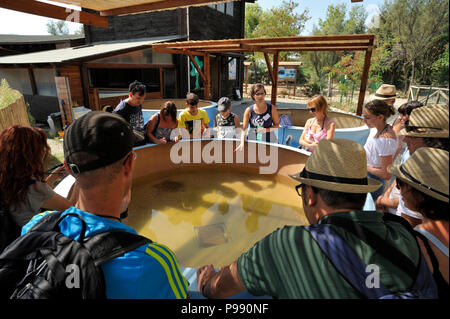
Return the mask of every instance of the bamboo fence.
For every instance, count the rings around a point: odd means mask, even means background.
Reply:
[[[30,125],[26,108],[26,103],[25,105],[24,97],[21,95],[15,102],[5,107],[0,109],[0,132],[9,127],[16,124],[26,125]]]

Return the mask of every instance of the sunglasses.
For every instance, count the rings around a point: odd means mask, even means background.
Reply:
[[[296,191],[298,195],[298,196],[302,197],[303,187],[304,186],[306,185],[302,183],[296,186],[295,187]]]
[[[406,132],[410,132],[412,131],[421,133],[420,132],[438,131],[444,130],[441,128],[430,127],[422,126],[413,126],[406,124],[405,127]]]
[[[189,105],[189,108],[196,108],[199,106],[197,105]]]
[[[308,108],[310,112],[314,112],[312,113],[316,112],[316,108],[315,107],[313,108]]]
[[[396,178],[396,185],[397,189],[400,189],[405,183],[398,178]]]
[[[264,92],[258,92],[260,93],[255,93],[255,96],[261,96],[267,94]]]

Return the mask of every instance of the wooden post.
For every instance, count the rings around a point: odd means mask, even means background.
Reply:
[[[415,100],[417,101],[419,98],[419,96],[421,88],[419,86],[417,89],[416,95],[414,99]]]
[[[247,92],[248,84],[248,66],[246,65],[244,65],[245,71],[244,86],[244,90],[245,94],[249,93]]]
[[[362,114],[362,110],[365,96],[366,87],[367,83],[371,57],[372,53],[372,47],[369,47],[366,51],[364,64],[363,71],[361,79],[361,83],[359,96],[356,114],[360,116]]]
[[[56,86],[58,99],[58,103],[60,108],[61,116],[62,120],[63,128],[67,125],[71,125],[73,121],[72,112],[72,102],[68,77],[60,77],[56,76],[55,79]]]
[[[204,99],[209,100],[211,99],[211,95],[210,93],[211,89],[210,70],[210,55],[208,54],[207,53],[204,57],[204,65],[205,83]]]
[[[276,105],[277,96],[278,80],[279,59],[279,53],[277,50],[274,54],[273,67],[273,79],[272,86],[271,99],[271,103],[272,105]]]
[[[268,70],[269,77],[271,81],[271,82],[273,86],[274,81],[274,77],[272,67],[269,56],[268,55],[265,51],[264,54],[264,55]]]
[[[38,95],[38,92],[35,78],[33,68],[34,67],[30,66],[28,68],[28,72],[33,95]]]

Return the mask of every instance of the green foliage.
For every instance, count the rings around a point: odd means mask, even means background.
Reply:
[[[439,57],[432,65],[431,67],[432,75],[432,79],[433,77],[435,83],[439,85],[443,85],[448,86],[449,84],[449,53],[448,42],[445,49],[445,50]]]
[[[280,37],[299,36],[302,32],[305,26],[305,24],[310,18],[308,15],[308,9],[304,9],[302,13],[297,13],[295,11],[299,5],[296,1],[290,0],[289,1],[283,0],[280,5],[264,11],[257,3],[246,5],[245,26],[245,37],[248,38],[273,37]],[[282,52],[280,55],[280,61],[298,60],[298,54]],[[264,56],[260,53],[256,53],[256,58],[264,61]]]
[[[255,31],[260,22],[263,10],[262,9],[257,3],[253,3],[255,4],[247,4],[246,6],[245,19],[245,37],[248,38],[253,38],[258,37],[255,35]]]
[[[367,15],[362,5],[354,5],[347,16],[347,7],[345,3],[336,5],[329,5],[327,9],[327,14],[325,19],[323,20],[319,18],[318,22],[318,26],[314,25],[313,28],[313,35],[328,35],[362,33],[366,32],[365,22]],[[315,71],[315,76],[320,79],[326,76],[333,76],[331,69],[342,57],[336,52],[309,52],[305,54],[306,60],[311,68]]]
[[[21,95],[18,91],[11,89],[6,79],[2,79],[0,85],[0,109],[6,107],[16,101]]]
[[[69,35],[69,30],[66,21],[62,20],[53,20],[49,19],[46,25],[47,27],[47,32],[51,35]]]
[[[29,122],[31,126],[35,126],[36,122],[35,119],[31,113],[30,107],[29,103],[26,103],[26,109],[28,117]]]
[[[444,50],[446,44],[448,44],[448,14],[449,0],[395,0],[385,2],[381,9],[380,20],[379,26],[374,27],[370,31],[376,33],[379,39],[380,44],[389,47],[389,56],[388,63],[390,67],[391,74],[391,78],[396,79],[406,91],[410,84],[417,82],[424,84],[428,82],[434,82],[432,75],[431,68],[433,64]]]

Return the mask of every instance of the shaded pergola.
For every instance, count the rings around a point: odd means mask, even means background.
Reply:
[[[224,40],[189,41],[153,44],[153,50],[156,52],[162,52],[176,54],[183,54],[190,57],[197,71],[203,79],[205,87],[205,99],[209,99],[211,87],[210,72],[210,55],[221,53],[235,53],[258,52],[263,53],[266,61],[269,75],[272,85],[271,103],[276,104],[278,80],[279,56],[280,52],[307,51],[365,51],[365,57],[364,64],[361,76],[361,82],[357,110],[357,115],[361,115],[367,83],[371,57],[375,38],[374,34],[351,34],[349,35],[307,36],[294,37],[264,38],[230,39]],[[203,73],[193,57],[196,56],[204,56],[204,71]],[[272,55],[272,63],[269,55]]]

